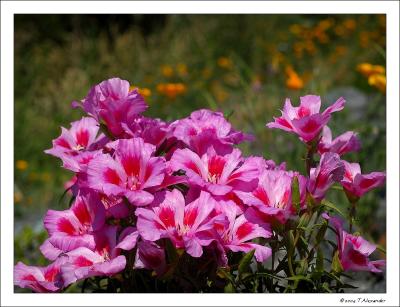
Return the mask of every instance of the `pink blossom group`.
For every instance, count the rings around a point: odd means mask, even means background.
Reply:
[[[74,199],[70,208],[61,211],[49,210],[44,219],[44,226],[49,236],[40,249],[44,256],[53,263],[46,267],[36,267],[18,263],[14,270],[15,285],[38,292],[56,292],[77,281],[95,276],[112,276],[125,270],[150,269],[155,276],[163,276],[170,267],[165,241],[169,241],[175,250],[194,258],[207,257],[210,250],[218,254],[218,266],[229,266],[229,254],[254,252],[255,260],[262,263],[273,254],[269,243],[277,225],[284,226],[299,218],[299,213],[308,210],[307,204],[310,200],[319,205],[333,184],[341,184],[348,193],[360,197],[368,191],[383,184],[385,179],[384,173],[361,174],[359,164],[342,161],[340,155],[361,149],[355,132],[347,132],[333,140],[330,129],[326,126],[332,113],[343,109],[345,101],[342,97],[321,113],[321,97],[311,95],[300,97],[300,107],[293,107],[287,98],[281,117],[266,126],[296,133],[303,142],[318,141],[314,154],[319,154],[318,159],[304,175],[297,171],[287,170],[285,163],[276,166],[274,161],[255,156],[246,157],[235,145],[253,139],[250,135],[234,129],[221,113],[208,110],[197,110],[187,117],[170,123],[143,116],[147,106],[142,96],[135,90],[131,90],[128,81],[113,77],[93,87],[79,104],[89,116],[72,123],[69,130],[62,128],[62,134],[53,141],[53,147],[45,152],[61,159],[64,168],[73,172],[73,180],[68,184]],[[339,255],[344,269],[379,271],[382,263],[367,260],[375,247],[359,237],[338,230]],[[132,253],[133,257],[128,262],[127,253]],[[295,181],[299,189],[294,190]]]

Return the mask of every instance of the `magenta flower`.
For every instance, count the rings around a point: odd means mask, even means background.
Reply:
[[[158,148],[164,143],[169,135],[170,130],[169,128],[169,124],[157,118],[156,119],[139,116],[130,122],[122,124],[124,130],[129,137],[139,137],[143,139],[147,143],[152,144]]]
[[[300,202],[304,204],[306,193],[306,178],[296,173],[279,170],[264,170],[261,174],[258,182],[258,186],[251,192],[243,192],[237,191],[236,193],[242,200],[246,204],[250,206],[254,206],[263,213],[271,218],[273,218],[281,223],[285,223],[288,218],[295,210],[292,204],[292,182],[294,177],[297,177],[299,181],[300,195]]]
[[[176,248],[184,248],[188,254],[194,257],[200,257],[203,252],[202,247],[210,244],[214,240],[208,235],[208,231],[213,228],[213,223],[216,218],[210,216],[215,206],[215,202],[209,193],[202,191],[198,199],[185,206],[185,201],[183,195],[175,188],[172,192],[167,191],[164,201],[158,207],[154,207],[150,209],[140,208],[136,209],[136,215],[138,216],[137,227],[140,234],[145,240],[155,241],[161,238],[169,238],[174,244]]]
[[[157,276],[163,275],[167,271],[167,266],[165,256],[165,250],[161,247],[155,243],[150,241],[140,241],[137,246],[138,247],[135,259],[134,268],[143,269],[141,268],[152,270],[156,272]]]
[[[232,145],[242,143],[240,142],[253,140],[253,136],[234,130],[229,122],[226,120],[221,112],[214,112],[206,109],[202,109],[194,112],[187,118],[176,121],[171,124],[172,133],[176,138],[184,143],[192,150],[200,155],[205,154],[210,146],[214,147],[215,151],[220,154],[228,153],[232,151]]]
[[[66,286],[78,280],[94,276],[111,276],[123,270],[126,265],[126,257],[120,254],[120,247],[118,247],[116,243],[117,226],[105,226],[95,234],[95,246],[92,250],[86,247],[80,247],[65,254],[67,257],[67,261],[61,268],[62,277]],[[129,240],[133,238],[126,235],[124,239]],[[127,244],[122,241],[118,244],[122,245]]]
[[[185,171],[189,183],[199,186],[214,195],[224,195],[234,190],[245,188],[250,189],[252,185],[255,185],[259,171],[259,164],[257,159],[252,157],[245,159],[241,158],[241,153],[238,149],[234,149],[232,153],[222,156],[218,155],[212,150],[210,150],[200,158],[196,153],[188,149],[177,149],[174,153],[170,161],[171,168],[176,171],[181,170]]]
[[[134,206],[141,206],[149,204],[153,201],[153,195],[145,190],[159,185],[163,182],[165,169],[165,159],[162,157],[154,157],[155,146],[144,142],[142,138],[140,138],[118,140],[116,143],[114,157],[107,154],[103,154],[93,159],[89,162],[87,171],[89,187],[108,196],[125,196]]]
[[[385,266],[386,262],[385,260],[370,261],[369,256],[376,250],[376,246],[360,236],[350,234],[343,230],[343,221],[336,217],[331,217],[326,213],[321,216],[330,221],[335,228],[337,233],[338,248],[339,254],[339,259],[344,270],[347,271],[368,271],[376,273],[382,272],[381,268]]]
[[[337,153],[328,152],[321,155],[321,157],[318,167],[310,169],[310,178],[307,187],[307,189],[311,194],[316,201],[320,201],[324,198],[327,191],[334,182],[339,182],[343,179],[344,171],[345,173],[344,165]]]
[[[381,268],[385,266],[386,263],[385,260],[370,261],[369,256],[376,250],[376,246],[372,244],[360,236],[351,235],[344,231],[342,231],[341,246],[339,252],[339,258],[341,262],[342,266],[345,271],[368,271],[377,273],[378,272],[382,272]]]
[[[332,139],[332,134],[330,129],[328,126],[324,126],[321,139],[318,144],[318,151],[321,155],[326,152],[333,152],[342,155],[349,152],[358,151],[361,149],[361,144],[358,138],[356,133],[352,131],[348,131],[342,134],[333,140]]]
[[[44,256],[51,260],[55,260],[61,253],[70,251],[79,247],[83,247],[94,248],[95,244],[93,236],[93,232],[99,229],[104,225],[105,219],[105,211],[103,206],[98,198],[95,194],[90,194],[84,196],[78,195],[70,209],[62,211],[48,210],[44,220],[44,225],[49,234],[49,237],[40,248]]]
[[[341,183],[345,190],[351,195],[358,197],[360,197],[369,191],[384,184],[385,182],[386,176],[385,172],[374,172],[367,174],[361,174],[361,169],[359,163],[350,163],[346,161],[342,160],[345,167],[345,171],[344,176]]]
[[[124,228],[120,235],[119,236],[119,242],[116,246],[116,248],[122,249],[127,251],[131,250],[136,246],[138,238],[139,238],[139,234],[136,227],[129,226],[125,228]]]
[[[117,78],[112,78],[102,82],[91,89],[86,97],[82,101],[82,106],[85,112],[94,117],[99,123],[104,122],[110,132],[115,136],[123,135],[124,131],[122,124],[127,124],[133,121],[137,115],[141,113],[147,109],[147,106],[142,96],[138,93],[137,89],[130,90],[130,86],[128,81]],[[75,102],[74,106],[80,105],[80,103]]]
[[[218,234],[218,241],[225,251],[242,252],[250,252],[251,250],[255,250],[255,257],[258,262],[262,262],[271,256],[271,248],[251,242],[248,242],[256,238],[269,238],[272,234],[270,231],[263,228],[256,224],[252,223],[246,219],[245,215],[236,216],[237,211],[236,211],[235,207],[225,203],[224,209],[226,220],[222,221],[216,221],[214,227],[215,230]],[[227,258],[224,255],[223,258]]]
[[[63,127],[61,135],[53,141],[53,148],[44,151],[45,152],[61,159],[64,163],[64,167],[73,171],[78,171],[80,163],[84,163],[88,159],[87,155],[94,155],[90,151],[96,150],[102,147],[105,143],[106,137],[102,134],[97,136],[99,129],[98,123],[93,118],[83,117],[81,120],[71,123],[71,128],[68,130]]]
[[[303,142],[309,142],[313,140],[317,137],[324,125],[326,125],[330,119],[331,113],[344,109],[345,99],[341,97],[336,102],[320,114],[321,100],[319,96],[311,95],[306,96],[300,97],[300,107],[293,107],[289,98],[286,99],[283,111],[281,111],[282,116],[274,119],[275,121],[267,124],[267,128],[275,128],[294,133],[298,135]]]
[[[60,271],[61,267],[66,260],[66,257],[61,257],[51,264],[46,267],[28,266],[19,261],[14,268],[14,284],[22,288],[29,288],[36,292],[40,292],[44,293],[49,292],[56,292],[60,290],[63,286],[63,282]]]

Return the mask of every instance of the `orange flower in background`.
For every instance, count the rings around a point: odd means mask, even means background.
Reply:
[[[28,164],[29,165],[27,161],[23,160],[17,160],[16,163],[16,168],[21,171],[24,171],[28,168]]]
[[[359,71],[363,76],[368,77],[375,74],[385,74],[385,67],[384,67],[380,65],[373,65],[369,63],[362,63],[357,66],[357,71]]]
[[[357,24],[355,20],[351,18],[348,19],[347,19],[343,22],[343,26],[348,30],[351,31],[355,29]]]
[[[286,82],[286,86],[288,89],[297,90],[302,89],[304,86],[304,82],[301,77],[297,74],[291,66],[287,66],[285,71],[287,76]]]
[[[148,88],[141,88],[135,85],[131,85],[133,86],[130,86],[130,91],[136,89],[137,89],[139,94],[143,96],[145,98],[146,98],[150,97],[152,93],[150,89]]]
[[[232,61],[227,57],[220,57],[219,59],[218,57],[217,63],[219,67],[226,69],[230,69],[232,66]]]
[[[18,191],[14,192],[14,203],[18,203],[22,201],[23,197],[22,193]]]
[[[386,76],[382,74],[374,74],[368,77],[368,84],[376,88],[382,92],[385,93],[386,91]]]
[[[357,66],[357,71],[359,71],[364,77],[368,78],[368,84],[376,88],[380,91],[384,93],[386,92],[386,80],[385,71],[386,73],[385,67],[384,67],[380,65],[375,65],[368,63],[362,63]]]
[[[172,67],[169,65],[165,65],[161,66],[161,71],[163,76],[168,77],[169,77],[173,76],[174,72]]]
[[[186,86],[182,83],[162,83],[157,85],[157,91],[161,94],[171,99],[175,99],[177,96],[182,94],[186,92]]]

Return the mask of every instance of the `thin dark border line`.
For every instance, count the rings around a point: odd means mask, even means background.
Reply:
[[[261,13],[257,14],[248,13],[238,14],[201,14],[196,13],[192,14],[187,14],[184,13],[175,15],[349,15],[347,13],[337,14],[332,13],[322,14],[309,13],[307,14],[284,14],[286,13],[278,14],[265,14]],[[160,295],[166,295],[172,294],[185,295],[200,294],[198,293],[167,293],[147,292],[145,293],[95,293],[104,295],[113,294],[143,295],[153,294]],[[44,15],[116,15],[112,13],[105,14],[89,13],[75,14],[65,13],[57,14],[59,13],[51,14],[53,13],[43,14]],[[328,295],[331,293],[289,293],[287,294],[306,295],[314,294],[319,295]],[[360,295],[377,294],[387,294],[387,284],[384,292],[377,292],[359,293]],[[387,14],[373,13],[375,14],[366,14],[358,13],[353,15],[385,15],[386,20],[386,30],[387,28]],[[250,293],[253,295],[279,295],[283,293]],[[13,217],[13,238],[15,238],[15,211]],[[385,102],[386,110],[386,117],[385,128],[387,132],[387,98]],[[39,13],[31,14],[15,13],[12,15],[43,15]],[[135,14],[123,13],[118,15],[148,15],[152,13],[145,14],[141,13],[139,14]],[[226,295],[226,293],[203,293],[209,295]],[[20,293],[12,292],[16,295],[21,295],[30,294],[32,293]],[[358,292],[351,293],[342,293],[345,295],[349,295],[358,294]],[[385,227],[387,233],[387,213],[386,216]],[[45,295],[50,293],[36,293],[36,295]],[[82,293],[63,293],[57,294],[80,294]],[[154,14],[157,15],[174,15],[174,14],[161,14]],[[387,58],[385,58],[386,66],[387,68]],[[13,255],[15,261],[15,250]],[[15,21],[15,16],[13,19],[13,24]],[[111,2],[107,0],[100,0],[103,1]],[[343,0],[341,0],[334,0],[339,2]],[[388,145],[386,139],[386,148]],[[386,169],[387,167],[387,158],[386,160]],[[70,2],[68,1],[59,1],[62,2]],[[370,1],[377,1],[375,0],[367,0]],[[387,36],[387,29],[385,34]],[[385,55],[387,53],[385,48]],[[386,208],[387,210],[387,201],[386,203]],[[283,0],[286,1],[292,1],[290,0]],[[1,271],[1,265],[0,267],[0,273]],[[387,280],[387,274],[386,276],[386,282]],[[152,1],[157,1],[155,0],[149,0]],[[183,0],[177,0],[180,1],[185,1]],[[213,1],[211,0],[205,0],[208,1]],[[91,294],[90,292],[86,294]],[[12,98],[15,100],[15,97]],[[363,0],[356,0],[361,1]],[[13,131],[14,133],[14,126]],[[387,147],[386,152],[387,154]],[[91,1],[97,1],[93,0]],[[228,1],[224,0],[222,1]],[[240,1],[236,0],[234,1]],[[316,0],[314,1],[320,1]],[[15,26],[14,29],[15,32]],[[14,160],[15,163],[15,157]]]
[[[375,0],[352,0],[355,1],[360,2],[364,1],[369,2],[378,2]],[[326,2],[344,2],[347,0],[329,0]],[[399,2],[396,0],[384,0],[386,1],[381,1],[384,2]],[[5,2],[16,2],[18,1],[10,0],[1,0]],[[280,2],[284,2],[289,1],[291,0],[280,0]],[[0,262],[1,260],[1,244],[0,246]],[[0,149],[2,149],[2,141],[0,144]],[[74,0],[73,0],[71,1],[67,1],[70,2],[79,2]],[[102,2],[108,0],[96,0]],[[388,147],[388,143],[386,140],[386,148]],[[50,0],[41,0],[45,2],[48,1],[52,1]],[[387,221],[388,216],[386,214],[386,223]],[[185,0],[175,0],[179,2]],[[13,225],[14,223],[14,214],[13,216]],[[130,1],[128,0],[119,0],[122,1]],[[205,1],[213,1],[211,0],[202,0]],[[252,0],[255,1],[263,1],[261,0]],[[387,58],[386,60],[386,67],[387,65]],[[0,186],[1,184],[1,177],[0,179]],[[0,218],[1,216],[1,209],[0,211]],[[156,1],[154,0],[147,0],[150,1]],[[234,1],[240,1],[238,0],[231,0]],[[62,2],[68,2],[66,1],[59,1]],[[0,77],[0,83],[1,81],[1,75]],[[1,162],[0,164],[0,170],[1,168]],[[0,273],[1,271],[1,265],[0,267]],[[226,0],[220,0],[223,1],[228,1]],[[386,24],[387,22],[387,17],[386,19]],[[1,109],[0,111],[0,116],[1,114]],[[386,122],[386,127],[387,125],[387,120]],[[1,242],[1,237],[0,239],[0,244]],[[376,14],[380,14],[378,13],[373,13]],[[387,160],[386,158],[386,162],[387,164]],[[16,15],[15,12],[14,15]],[[386,12],[385,15],[387,15]],[[388,112],[387,110],[386,114]],[[400,173],[400,168],[399,171]],[[14,233],[14,228],[13,231]],[[88,0],[90,1],[92,0]],[[1,29],[1,25],[0,27]]]

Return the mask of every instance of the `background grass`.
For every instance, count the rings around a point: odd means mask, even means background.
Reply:
[[[311,93],[322,96],[324,108],[342,95],[347,99],[345,110],[332,116],[330,124],[335,136],[350,129],[358,132],[363,145],[362,152],[346,155],[345,159],[359,162],[364,172],[386,169],[386,95],[368,84],[367,79],[356,70],[357,65],[364,62],[385,66],[386,30],[385,15],[126,15],[15,15],[15,99],[14,103],[15,191],[15,261],[23,260],[31,264],[44,263],[37,248],[45,237],[41,220],[45,210],[66,208],[67,201],[58,201],[64,190],[63,184],[73,175],[60,168],[60,161],[43,153],[60,133],[60,126],[69,127],[70,122],[81,118],[83,113],[70,107],[71,101],[83,98],[91,86],[107,78],[118,76],[145,90],[146,99],[150,107],[145,115],[159,117],[165,120],[174,120],[200,108],[210,108],[227,113],[234,127],[255,134],[257,141],[240,146],[246,154],[256,154],[280,162],[287,161],[288,168],[304,171],[303,161],[304,147],[296,137],[277,130],[267,130],[264,124],[279,114],[285,98],[289,96],[296,105],[300,96]],[[361,201],[358,210],[359,229],[367,232],[367,238],[385,245],[386,213],[385,188],[368,193]],[[333,192],[328,198],[344,208],[348,203],[341,193]],[[179,84],[180,94],[164,90],[170,83]]]

